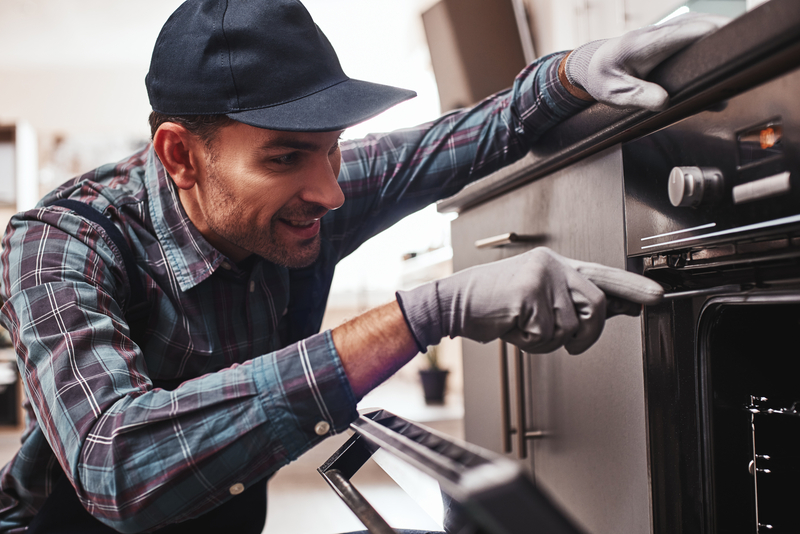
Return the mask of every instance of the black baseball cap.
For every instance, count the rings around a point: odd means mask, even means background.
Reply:
[[[168,115],[188,115],[223,114],[239,122],[262,128],[287,131],[334,131],[354,125],[416,95],[413,91],[349,78],[343,71],[332,46],[301,3],[295,0],[187,0],[166,21],[157,39],[145,83],[153,110]]]

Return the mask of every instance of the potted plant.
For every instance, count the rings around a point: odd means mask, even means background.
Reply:
[[[443,404],[446,390],[446,381],[449,371],[441,368],[439,363],[438,346],[430,346],[424,354],[428,363],[428,367],[419,371],[422,383],[424,394],[426,404]]]

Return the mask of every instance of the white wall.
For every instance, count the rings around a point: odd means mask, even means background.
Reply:
[[[40,140],[40,163],[44,192],[72,176],[125,156],[149,138],[147,119],[150,109],[144,83],[154,43],[163,24],[182,0],[0,0],[0,124],[25,120],[33,126]],[[438,98],[419,13],[434,0],[305,0],[305,4],[338,52],[345,71],[352,77],[407,87],[416,91],[419,97],[347,132],[344,137],[360,136],[370,131],[383,131],[429,120],[438,115]]]
[[[11,140],[4,139],[0,144],[0,201],[0,233],[4,230],[11,216],[18,211],[26,210],[32,208],[39,199],[38,176],[38,142],[36,133],[33,127],[25,121],[19,121],[13,124],[3,126],[3,130],[7,133],[13,132]]]
[[[181,1],[175,0],[138,0],[134,2],[115,0],[3,0],[0,4],[0,91],[0,121],[27,120],[38,132],[45,134],[57,132],[66,135],[100,131],[117,135],[147,137],[146,119],[149,109],[143,81],[147,70],[152,46],[162,23]]]
[[[541,56],[552,52],[571,49],[590,41],[619,35],[629,30],[653,23],[687,0],[525,0],[531,20],[531,24],[537,55]]]
[[[1,0],[0,8],[0,123],[26,119],[41,134],[82,135],[99,132],[143,138],[148,137],[147,116],[150,109],[144,84],[153,45],[162,25],[181,0]],[[417,14],[432,0],[305,0],[305,4],[339,53],[343,65],[348,75],[416,89],[423,97],[395,112],[395,121],[399,117],[428,119],[437,109],[435,84],[428,68],[429,61],[423,32]],[[385,117],[379,124],[391,124]]]

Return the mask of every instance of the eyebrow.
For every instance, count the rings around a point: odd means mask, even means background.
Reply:
[[[297,150],[310,151],[320,150],[324,148],[321,144],[311,142],[303,141],[289,137],[278,137],[261,145],[259,148],[266,151],[285,148],[289,148]],[[331,146],[332,148],[340,142],[342,133]]]
[[[314,151],[320,148],[320,144],[313,143],[287,138],[285,139],[280,139],[272,140],[261,145],[260,148],[263,150],[271,150],[285,148],[289,148],[299,150]]]

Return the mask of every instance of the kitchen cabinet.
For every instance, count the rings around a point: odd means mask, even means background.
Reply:
[[[639,318],[619,317],[607,321],[601,340],[582,355],[570,355],[563,349],[550,354],[523,354],[523,394],[527,431],[541,431],[544,436],[528,440],[525,452],[520,450],[514,438],[511,457],[523,457],[538,486],[548,492],[590,534],[645,533],[651,530],[641,332]],[[616,145],[538,180],[463,210],[451,225],[455,270],[505,258],[542,244],[568,257],[624,268],[625,262],[621,149]],[[503,453],[502,417],[503,404],[498,343],[481,344],[463,339],[466,441]],[[529,237],[533,241],[487,248],[476,248],[475,241],[510,232]],[[514,405],[516,376],[512,364],[510,373],[511,421],[517,419]],[[514,362],[513,351],[509,345],[509,361]]]

